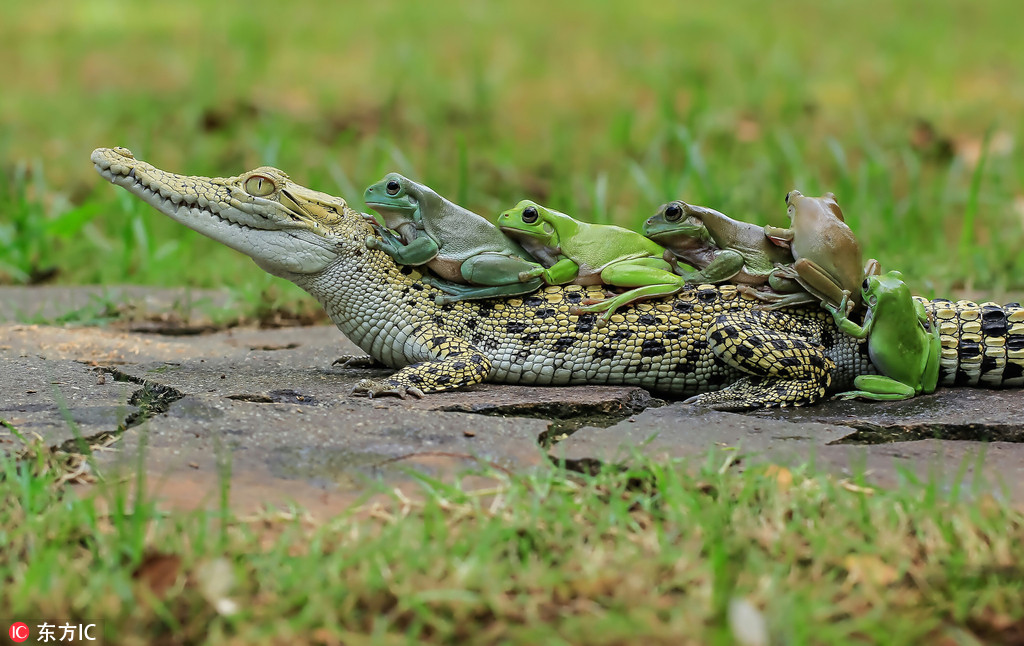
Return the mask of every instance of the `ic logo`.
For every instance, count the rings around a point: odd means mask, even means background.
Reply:
[[[30,631],[29,627],[25,623],[17,622],[11,625],[9,629],[9,636],[12,641],[19,643],[26,641],[29,637]]]

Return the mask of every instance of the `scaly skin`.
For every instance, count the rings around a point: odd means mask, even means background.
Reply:
[[[828,312],[817,306],[764,312],[732,286],[690,285],[674,297],[639,303],[611,317],[607,326],[597,326],[594,314],[572,315],[569,310],[581,300],[603,296],[601,286],[548,287],[531,296],[435,304],[438,290],[422,282],[420,273],[409,267],[398,268],[386,253],[365,247],[373,228],[341,199],[296,185],[281,171],[265,167],[231,178],[206,178],[170,174],[134,159],[126,149],[97,149],[91,158],[100,174],[185,225],[246,254],[268,272],[293,281],[318,299],[341,331],[376,360],[399,371],[386,379],[361,381],[356,390],[371,395],[440,392],[484,381],[541,385],[584,384],[635,384],[678,397],[701,394],[696,403],[724,409],[811,404],[830,390],[848,389],[857,375],[874,373],[864,342],[840,333]],[[1024,309],[937,301],[924,304],[938,322],[942,341],[941,379],[947,384],[1024,386]]]

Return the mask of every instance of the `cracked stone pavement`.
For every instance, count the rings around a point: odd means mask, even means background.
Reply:
[[[904,402],[830,402],[814,407],[742,414],[701,411],[677,402],[664,402],[636,387],[541,387],[489,385],[411,400],[355,398],[347,394],[357,380],[387,371],[331,366],[335,357],[362,353],[331,325],[263,330],[240,328],[206,334],[172,336],[108,328],[37,325],[0,322],[0,417],[26,435],[57,446],[79,435],[86,438],[127,427],[119,441],[96,454],[103,474],[130,476],[143,463],[149,488],[165,505],[184,508],[216,507],[227,477],[231,504],[240,511],[298,503],[315,515],[333,513],[365,498],[374,480],[412,492],[419,477],[464,478],[469,485],[487,486],[488,478],[471,473],[489,465],[513,471],[551,468],[549,457],[627,462],[638,455],[703,461],[710,451],[739,457],[740,467],[763,460],[795,466],[812,460],[816,467],[847,477],[865,471],[868,482],[890,487],[905,478],[938,479],[943,489],[966,497],[983,493],[1024,503],[1024,393],[1018,390],[992,391],[952,388]],[[53,292],[26,288],[0,290],[0,312],[27,311],[35,301],[53,314]],[[146,290],[150,310],[175,301],[175,291]],[[18,451],[22,442],[5,428],[0,429],[0,450]],[[546,450],[537,442],[540,436],[561,440]],[[74,289],[63,291],[67,302],[83,302]]]

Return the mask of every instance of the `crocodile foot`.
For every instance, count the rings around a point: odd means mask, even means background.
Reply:
[[[766,408],[797,406],[813,403],[821,399],[824,394],[824,388],[812,380],[790,380],[748,376],[738,380],[728,387],[717,391],[705,393],[688,398],[682,403],[719,411],[739,411]]]
[[[344,355],[334,360],[331,365],[333,366],[338,365],[343,369],[356,368],[386,368],[386,366],[369,355]]]
[[[365,395],[370,398],[377,396],[390,395],[405,399],[409,394],[417,398],[421,398],[425,395],[422,390],[414,386],[406,386],[396,383],[391,379],[380,380],[362,379],[354,386],[350,392],[351,395]]]

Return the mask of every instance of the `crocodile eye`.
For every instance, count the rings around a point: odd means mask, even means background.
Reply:
[[[666,207],[664,214],[667,221],[676,221],[680,219],[682,215],[682,208],[677,204],[673,203]]]
[[[539,216],[538,212],[536,208],[531,206],[524,209],[522,213],[521,218],[524,223],[531,224],[536,222]]]
[[[260,175],[253,175],[246,180],[244,184],[245,191],[251,195],[261,197],[272,194],[276,189],[274,182],[270,178]]]
[[[396,180],[389,180],[386,185],[386,191],[389,195],[393,196],[397,194],[401,188],[400,183]]]

